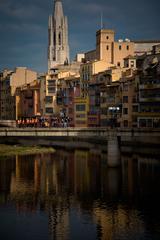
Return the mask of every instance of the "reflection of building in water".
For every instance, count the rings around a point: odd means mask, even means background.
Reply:
[[[16,205],[17,209],[23,211],[34,211],[38,209],[38,212],[46,211],[49,217],[49,229],[53,240],[60,239],[64,240],[69,239],[69,234],[72,230],[70,227],[70,219],[76,217],[72,215],[72,209],[77,210],[76,213],[81,223],[87,215],[90,219],[92,224],[97,226],[97,239],[106,240],[113,239],[122,239],[124,235],[134,239],[135,236],[144,236],[144,231],[150,224],[150,220],[144,220],[145,214],[145,209],[149,206],[150,202],[145,199],[145,204],[139,211],[135,208],[139,209],[136,204],[140,202],[150,193],[156,197],[159,190],[156,184],[159,180],[159,171],[157,167],[158,161],[155,159],[138,155],[131,156],[127,156],[122,155],[122,173],[121,168],[117,169],[111,169],[107,167],[106,155],[98,154],[93,151],[92,152],[79,150],[71,151],[67,151],[57,150],[53,155],[49,154],[43,154],[32,156],[17,156],[15,160],[11,160],[6,164],[5,160],[0,160],[0,193],[4,190],[10,191],[9,200]],[[143,223],[148,224],[146,228]]]
[[[157,167],[159,163],[158,159],[153,157],[154,156],[148,156],[148,153],[145,157],[145,154],[133,154],[135,155],[122,155],[122,167],[123,185],[125,185],[127,189],[127,192],[125,188],[123,194],[127,194],[131,196],[137,194],[141,194],[143,195],[147,193],[151,192],[155,194],[154,191],[157,192],[157,187],[153,188],[159,180],[159,172],[157,172]],[[143,152],[145,153],[145,149],[143,149]],[[155,148],[155,152],[156,154],[156,150]]]
[[[5,158],[1,158],[0,161],[0,202],[5,202],[10,191],[10,185],[12,172],[14,171],[15,167],[15,157],[10,157],[9,160],[6,156]],[[9,165],[8,163],[9,161]]]
[[[88,164],[88,154],[90,154],[86,151],[76,150],[75,153],[75,167],[74,171],[75,177],[75,187],[74,185],[75,194],[81,193],[85,194],[85,193],[89,192],[89,187],[90,189],[89,182],[89,173],[90,175]]]
[[[139,212],[138,211],[134,209],[128,210],[123,209],[121,206],[118,206],[117,209],[113,210],[109,209],[108,210],[100,207],[95,207],[93,210],[94,219],[97,224],[97,234],[99,238],[97,239],[105,240],[118,239],[122,239],[123,236],[124,238],[124,234],[125,232],[125,236],[130,236],[130,239],[136,239],[134,238],[136,235],[139,236],[144,233],[145,229],[143,222],[140,218],[139,216]]]
[[[128,156],[122,155],[121,159],[122,165],[122,170],[123,184],[127,185],[128,191],[127,190],[128,195],[132,196],[134,193],[134,183],[136,179],[134,179],[134,169],[135,171],[134,167],[133,160],[132,158]]]
[[[12,174],[11,183],[11,194],[17,193],[19,192],[22,194],[29,192],[33,192],[34,190],[34,160],[33,156],[27,157],[29,156],[16,156],[16,163],[15,174]],[[25,160],[25,165],[24,163]]]
[[[37,206],[37,195],[36,193],[38,189],[38,178],[37,170],[35,167],[37,159],[34,159],[34,156],[16,156],[15,167],[15,171],[16,172],[12,173],[10,186],[10,195],[11,199],[16,201],[16,206],[19,211],[35,211],[35,210]]]
[[[66,208],[67,203],[67,199],[62,196],[63,197],[58,197],[54,199],[53,200],[48,209],[49,215],[49,228],[52,239],[57,240],[62,239],[60,240],[65,240],[70,238],[68,237],[69,231],[69,210],[67,206]]]
[[[99,155],[89,153],[88,151],[76,150],[75,153],[75,167],[74,171],[75,179],[75,185],[74,189],[76,194],[84,194],[82,195],[88,194],[92,194],[97,193],[97,189],[99,189],[101,188],[100,183],[100,166]]]

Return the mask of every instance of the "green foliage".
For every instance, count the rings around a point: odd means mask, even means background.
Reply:
[[[8,145],[0,144],[0,157],[15,155],[28,155],[32,154],[47,153],[51,153],[56,151],[51,147],[32,146],[25,146],[15,145],[11,146],[13,145]]]

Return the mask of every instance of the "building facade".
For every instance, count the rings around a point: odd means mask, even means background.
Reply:
[[[13,71],[5,70],[1,73],[0,84],[1,87],[0,88],[1,89],[0,94],[0,103],[1,101],[0,107],[1,105],[0,114],[0,118],[3,120],[16,120],[17,118],[17,110],[16,105],[17,107],[16,98],[16,91],[17,87],[19,87],[25,84],[28,84],[32,82],[37,79],[37,72],[30,70],[24,67],[18,67]]]
[[[85,57],[86,61],[101,60],[102,60],[110,64],[112,64],[119,67],[123,67],[124,65],[124,58],[130,55],[134,56],[134,42],[132,42],[128,39],[122,40],[123,39],[118,40],[118,42],[115,41],[115,31],[110,29],[100,29],[100,30],[96,32],[96,49],[85,53]]]
[[[16,91],[16,103],[17,115],[17,119],[29,117],[30,118],[34,117],[39,116],[41,115],[40,110],[40,82],[37,80],[34,81],[17,88]]]

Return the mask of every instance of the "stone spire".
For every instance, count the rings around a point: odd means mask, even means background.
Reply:
[[[48,33],[49,38],[48,51],[48,71],[53,68],[60,64],[65,64],[69,63],[69,54],[68,35],[68,23],[67,18],[68,17],[64,16],[63,11],[62,1],[60,0],[55,0],[54,3],[54,10],[53,15],[50,15],[49,18],[49,25],[48,29],[49,35]]]

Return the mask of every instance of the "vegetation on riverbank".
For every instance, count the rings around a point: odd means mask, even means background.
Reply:
[[[19,155],[25,155],[44,153],[51,153],[55,152],[54,148],[50,147],[33,146],[28,146],[12,145],[8,145],[0,144],[0,156],[4,156]]]

